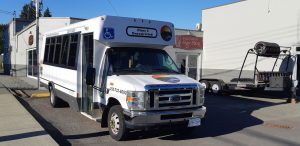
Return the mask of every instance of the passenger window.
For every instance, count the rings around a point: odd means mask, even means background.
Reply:
[[[78,34],[72,34],[71,37],[70,46],[68,60],[68,66],[73,67],[75,67],[76,56],[77,50],[78,46],[77,48],[78,42]]]
[[[62,52],[60,56],[60,64],[63,65],[67,65],[68,50],[69,46],[69,35],[65,35],[61,38],[63,38],[62,43],[62,49],[61,53]]]
[[[76,63],[77,53],[78,48],[79,34],[77,33],[75,34],[68,34],[60,36],[49,38],[46,39],[45,49],[44,58],[44,63],[46,63],[51,64],[55,66],[66,67],[75,67]],[[89,42],[92,43],[94,42]]]
[[[61,42],[62,37],[60,36],[56,38],[55,52],[54,55],[54,64],[59,64],[59,60],[61,52],[61,46],[62,40]]]
[[[49,50],[50,38],[46,38],[45,50],[44,55],[44,62],[43,60],[44,64],[49,62],[48,61]]]
[[[56,39],[54,36],[52,39],[51,37],[50,44],[49,53],[48,57],[48,61],[49,63],[53,63],[53,58],[54,54],[55,44]]]

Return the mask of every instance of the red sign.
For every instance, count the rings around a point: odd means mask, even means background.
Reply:
[[[203,38],[201,37],[197,37],[189,35],[180,35],[176,36],[176,46],[175,44],[174,48],[178,48],[188,50],[203,49]]]
[[[34,41],[33,35],[30,35],[28,39],[28,43],[30,46],[33,45],[33,41]]]

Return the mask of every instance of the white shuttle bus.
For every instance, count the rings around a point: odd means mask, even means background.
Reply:
[[[41,61],[40,74],[41,82],[49,88],[51,106],[58,107],[62,100],[68,103],[72,109],[79,111],[85,115],[100,122],[102,127],[108,127],[111,137],[116,140],[120,140],[126,138],[126,132],[130,129],[141,129],[172,124],[178,124],[188,127],[193,127],[201,125],[201,118],[203,118],[206,112],[206,108],[204,105],[204,89],[199,82],[179,73],[178,69],[174,62],[163,48],[169,45],[175,45],[174,25],[172,23],[141,19],[110,16],[101,16],[49,32],[44,35],[43,48],[41,51]]]

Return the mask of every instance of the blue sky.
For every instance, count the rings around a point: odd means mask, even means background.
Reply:
[[[201,22],[201,10],[207,8],[225,4],[235,2],[241,0],[43,0],[44,4],[44,9],[48,6],[54,17],[67,17],[86,18],[86,19],[95,17],[101,15],[111,15],[142,18],[148,19],[169,21],[175,24],[175,28],[190,29],[195,29],[196,23]],[[16,10],[17,16],[18,17],[22,8],[23,4],[30,2],[30,0],[0,0],[0,23],[8,23],[12,18],[12,16],[7,14],[1,13],[3,11],[12,11]]]

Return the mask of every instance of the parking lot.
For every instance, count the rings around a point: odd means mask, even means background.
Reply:
[[[300,110],[299,105],[286,104],[285,99],[266,97],[258,97],[259,95],[224,95],[220,96],[210,95],[206,96],[207,115],[202,126],[197,128],[192,133],[188,133],[176,130],[174,128],[156,129],[145,131],[132,131],[127,141],[117,142],[110,138],[109,134],[106,128],[101,128],[100,124],[85,117],[78,112],[73,111],[68,107],[56,108],[52,108],[49,103],[49,98],[30,98],[19,96],[19,100],[26,108],[40,123],[53,138],[61,145],[131,145],[219,145],[282,145],[300,145],[299,137],[300,131]]]

